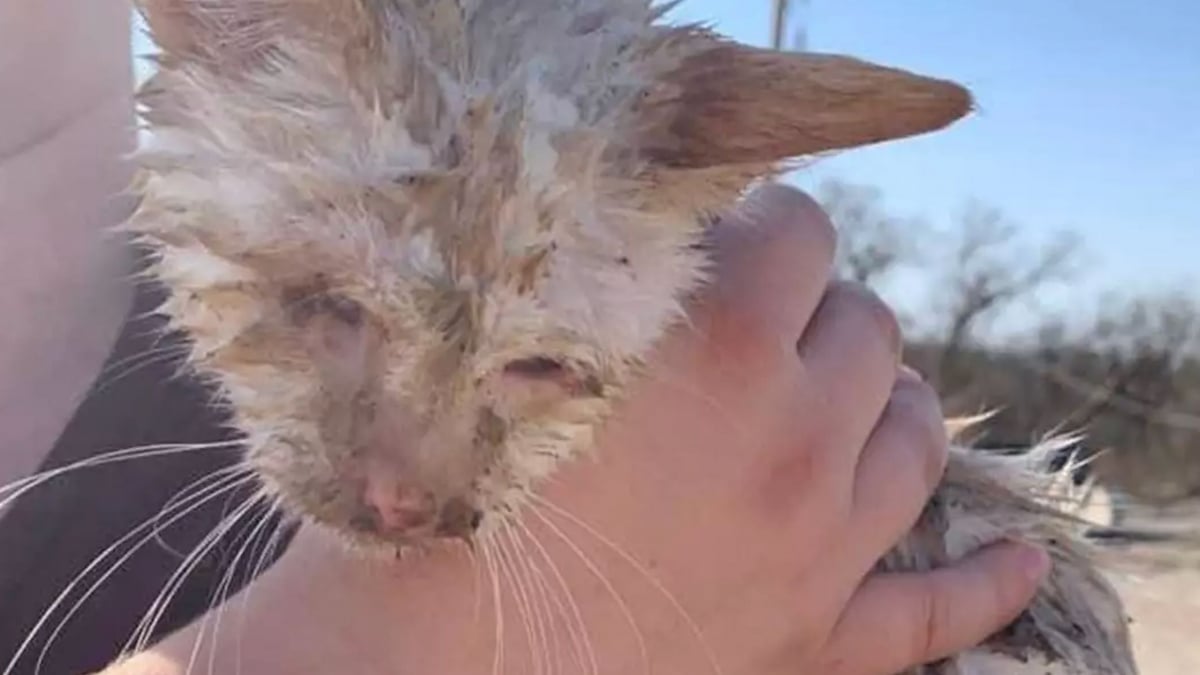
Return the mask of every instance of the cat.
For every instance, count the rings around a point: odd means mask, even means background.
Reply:
[[[160,49],[159,68],[138,96],[150,134],[139,154],[138,209],[124,228],[156,255],[151,275],[171,292],[160,311],[189,342],[188,368],[212,384],[243,437],[245,460],[285,510],[366,550],[402,550],[436,540],[487,538],[560,465],[589,451],[595,431],[636,378],[653,344],[683,313],[683,301],[707,281],[709,259],[701,242],[709,224],[754,185],[775,179],[806,157],[940,130],[972,111],[972,94],[957,84],[838,55],[779,52],[735,43],[702,26],[669,24],[666,5],[629,0],[142,0],[142,10]],[[1034,603],[1012,627],[974,651],[913,671],[942,675],[1001,673],[1131,675],[1136,672],[1120,600],[1092,562],[1072,522],[1046,498],[1045,447],[1012,459],[956,448],[941,486],[912,533],[879,564],[886,570],[930,569],[1004,536],[1024,537],[1050,548],[1055,567]]]

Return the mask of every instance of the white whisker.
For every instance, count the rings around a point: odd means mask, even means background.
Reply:
[[[213,549],[220,539],[227,532],[263,498],[260,492],[246,498],[240,506],[232,513],[224,518],[197,549],[201,554],[195,557],[192,565],[193,569],[207,552]],[[206,635],[209,621],[213,618],[211,600],[209,610],[205,615],[201,622],[188,662],[184,675],[190,675],[194,667]],[[175,591],[177,593],[185,578],[185,574],[177,585]],[[168,600],[163,603],[164,608],[169,600]],[[216,618],[219,622],[219,612]]]
[[[571,627],[567,613],[560,600],[553,596],[553,591],[536,559],[530,555],[524,542],[520,538],[521,533],[528,536],[528,530],[515,523],[518,527],[514,540],[530,574],[531,583],[536,590],[540,606],[549,625],[550,646],[554,656],[554,664],[547,657],[547,665],[551,672],[562,673],[562,651],[555,619],[566,619],[569,633]],[[585,667],[581,659],[575,661],[581,670]],[[572,642],[573,652],[576,644]]]
[[[185,359],[188,354],[188,350],[184,348],[164,348],[159,350],[150,350],[151,355],[121,371],[104,381],[97,380],[97,385],[88,393],[89,397],[97,395],[116,383],[142,369],[155,364],[169,362],[173,359]]]
[[[522,520],[518,519],[514,522],[522,529],[548,566],[568,604],[571,615],[568,626],[573,622],[575,629],[569,629],[574,654],[581,669],[590,668],[591,673],[598,675],[599,669],[595,653],[586,624],[574,595],[556,563],[540,541]],[[562,614],[567,614],[557,591],[552,595]],[[583,663],[586,657],[587,664]]]
[[[499,575],[493,551],[489,542],[484,542],[480,548],[491,580],[494,617],[494,638],[495,642],[492,675],[501,675],[503,662],[504,629],[502,596],[499,583]]]
[[[0,501],[0,511],[31,490],[58,476],[77,470],[137,459],[167,456],[186,452],[230,448],[241,445],[244,441],[240,439],[209,443],[187,444],[159,444],[142,446],[103,453],[60,467],[44,471],[18,480],[0,487],[0,495],[9,494]]]
[[[522,550],[508,521],[501,523],[510,547],[510,559],[515,575],[519,574],[534,630],[535,637],[534,662],[535,674],[543,671],[543,659],[548,669],[548,637],[543,615],[539,611],[539,607],[534,596],[534,582],[527,565],[520,554]]]
[[[177,353],[181,356],[187,355],[188,349],[186,345],[175,344],[164,346],[154,346],[117,360],[104,367],[95,379],[96,383],[88,395],[95,395],[103,390],[112,383],[103,379],[110,374],[120,368],[144,358]],[[116,376],[112,381],[116,381],[127,375]]]
[[[261,574],[267,561],[274,558],[282,535],[287,530],[288,520],[282,513],[278,513],[279,505],[275,500],[270,500],[266,505],[267,509],[273,512],[279,518],[272,533],[259,553],[258,558],[246,581],[247,587],[242,597],[242,605],[239,617],[237,636],[235,670],[238,675],[242,672],[243,656],[243,640],[245,633],[245,623],[250,610],[250,603],[255,587],[253,583]]]
[[[215,675],[215,670],[221,623],[226,607],[230,590],[238,565],[245,554],[257,540],[264,528],[270,521],[273,513],[268,509],[260,513],[256,523],[251,529],[230,562],[215,595],[217,615],[215,619],[213,637],[208,660],[208,675]],[[255,501],[260,504],[265,502],[265,495],[260,493]],[[210,604],[210,611],[214,607]]]
[[[649,652],[642,633],[631,611],[623,597],[619,594],[611,582],[599,569],[580,547],[563,531],[536,508],[530,508],[529,511],[535,515],[565,544],[572,550],[593,576],[599,580],[616,604],[634,633],[642,659],[644,669],[649,673],[650,667]]]
[[[11,658],[2,675],[12,675],[13,669],[53,614],[85,578],[123,545],[154,524],[157,513],[154,518],[147,519],[104,550],[68,583],[45,610]],[[60,622],[42,649],[35,672],[40,672],[40,667],[54,640],[70,619],[103,582],[109,578],[144,545],[153,539],[151,535],[146,535],[133,547],[113,563],[108,570],[87,591]],[[176,505],[184,511],[175,513],[167,523],[168,525],[180,519],[211,499],[225,491],[234,490],[252,477],[235,475],[225,477],[230,482],[212,486],[207,494],[196,496],[197,502],[190,504],[185,502]]]
[[[497,533],[496,541],[497,547],[497,561],[503,577],[507,579],[518,614],[525,632],[526,642],[531,658],[535,658],[536,642],[532,620],[530,616],[526,596],[518,578],[513,570],[512,565],[504,545],[506,531],[502,530]]]
[[[240,516],[236,513],[224,516],[182,561],[166,582],[139,622],[123,649],[122,654],[137,653],[145,649],[171,600],[179,591],[186,579],[209,551]],[[243,501],[243,505],[250,509],[258,497],[252,494]],[[241,486],[250,484],[254,476],[249,474]],[[232,490],[226,493],[231,496]]]
[[[672,606],[687,625],[704,650],[713,670],[720,675],[723,671],[716,656],[702,631],[674,594],[669,591],[662,582],[632,555],[596,530],[595,528],[565,509],[544,498],[530,493],[530,498],[538,504],[573,523],[615,553],[642,575]]]

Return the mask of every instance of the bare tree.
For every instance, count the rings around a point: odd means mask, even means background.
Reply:
[[[888,214],[882,207],[881,192],[876,188],[830,179],[821,183],[815,191],[815,197],[830,217],[838,231],[837,271],[841,277],[869,285],[876,285],[897,267],[917,259],[917,243],[920,239],[921,224],[914,220],[906,220]]]
[[[1073,276],[1079,241],[1073,234],[1065,233],[1040,250],[1033,252],[1022,250],[1018,241],[1019,229],[1005,218],[1000,210],[972,201],[965,210],[957,227],[957,240],[949,256],[949,267],[940,285],[944,295],[944,315],[946,319],[941,339],[942,351],[933,375],[936,384],[953,386],[955,361],[974,338],[978,325],[1019,301],[1031,298],[1046,285],[1067,280]]]

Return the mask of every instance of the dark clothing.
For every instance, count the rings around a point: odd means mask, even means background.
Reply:
[[[196,450],[72,471],[33,490],[16,502],[0,522],[0,673],[39,618],[71,580],[130,530],[154,517],[191,483],[238,460],[237,448]],[[181,343],[178,337],[161,337],[161,319],[145,317],[162,300],[158,291],[148,285],[140,289],[129,317],[101,375],[40,469],[45,470],[114,450],[156,444],[229,440],[232,436],[206,387],[179,373],[179,359],[154,350]],[[184,558],[254,487],[208,503],[165,528],[104,581],[54,640],[39,671],[44,675],[73,675],[101,670],[119,653],[135,627]],[[235,552],[258,519],[247,515],[189,575],[156,629],[159,636],[186,624],[208,608]],[[112,564],[97,564],[40,630],[13,673],[32,674],[41,650],[68,611]],[[246,554],[234,571],[234,589],[244,583],[258,555]],[[112,562],[123,556],[141,537],[133,537],[108,559]]]

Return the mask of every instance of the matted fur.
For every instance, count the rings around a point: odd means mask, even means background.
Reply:
[[[420,489],[437,509],[442,534],[483,537],[559,464],[591,449],[592,435],[665,329],[682,318],[682,304],[706,279],[708,259],[701,242],[709,222],[755,182],[774,177],[791,158],[932,131],[966,114],[971,97],[959,86],[838,56],[776,53],[733,44],[699,27],[662,25],[663,8],[635,0],[143,0],[147,19],[162,50],[161,67],[140,96],[152,136],[141,154],[140,207],[127,227],[158,253],[154,274],[172,293],[161,311],[191,340],[190,367],[213,382],[246,440],[246,458],[280,501],[295,513],[367,546],[416,546],[434,530],[384,532],[362,498],[385,476],[400,490]],[[983,673],[980,659],[1043,659],[1048,672],[1126,675],[1134,672],[1119,601],[1090,563],[1069,522],[1039,501],[1038,472],[965,451],[954,454],[944,485],[914,533],[883,563],[891,569],[925,569],[1001,536],[1023,536],[1051,546],[1057,564],[1037,603],[1017,627],[981,651],[931,667],[936,673]]]

